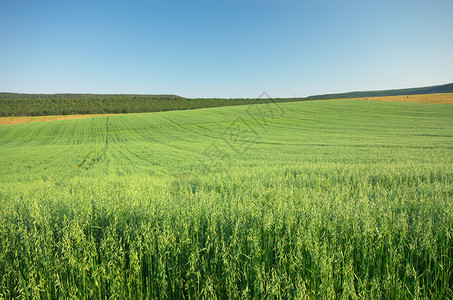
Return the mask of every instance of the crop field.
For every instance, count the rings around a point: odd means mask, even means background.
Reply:
[[[218,298],[293,299],[376,298],[380,299],[453,298],[453,106],[449,104],[410,103],[348,100],[324,100],[122,115],[6,125],[0,127],[0,298],[128,299],[135,298],[177,299]]]
[[[73,119],[86,118],[113,115],[111,114],[80,114],[78,115],[63,115],[41,116],[24,116],[4,117],[0,117],[0,125],[6,125],[23,123],[34,122],[42,122],[49,121],[66,120]]]
[[[344,100],[367,100],[384,101],[397,102],[420,103],[424,103],[447,104],[453,104],[453,93],[438,93],[436,94],[428,94],[406,95],[391,96],[377,97],[372,97],[350,98]]]

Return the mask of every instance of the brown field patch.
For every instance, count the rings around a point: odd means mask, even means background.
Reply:
[[[398,96],[376,97],[352,98],[348,98],[343,100],[367,100],[382,101],[397,102],[420,103],[444,104],[453,104],[453,93],[442,93],[440,94],[430,94],[412,95]]]
[[[8,117],[0,117],[0,125],[17,124],[21,123],[36,122],[52,121],[61,120],[75,119],[95,117],[114,115],[115,114],[88,114],[84,115],[63,115],[41,116],[30,116]]]

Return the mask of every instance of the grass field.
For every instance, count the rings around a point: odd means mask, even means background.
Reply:
[[[447,104],[419,104],[394,102],[327,100],[124,115],[0,126],[0,298],[81,298],[88,299],[163,298],[383,298],[428,298],[445,299],[453,297],[453,107]]]

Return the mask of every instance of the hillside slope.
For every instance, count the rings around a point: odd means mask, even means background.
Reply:
[[[379,97],[388,96],[407,95],[427,94],[448,93],[453,93],[453,83],[449,84],[417,88],[397,89],[391,90],[369,91],[360,91],[341,93],[333,94],[329,94],[310,96],[306,98],[311,100],[322,99],[337,99],[348,98],[371,97]]]
[[[244,105],[256,103],[295,102],[311,100],[368,97],[443,93],[453,93],[453,83],[445,85],[419,88],[379,91],[342,93],[312,96],[305,98],[234,98],[230,99],[218,98],[186,98],[174,95],[136,95],[120,94],[116,95],[88,94],[32,94],[0,93],[0,117],[21,116],[73,115],[80,114],[107,114],[152,112],[182,110],[215,107]]]

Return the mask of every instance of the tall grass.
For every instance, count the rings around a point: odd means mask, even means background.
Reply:
[[[334,102],[285,104],[285,117],[270,120],[264,134],[247,152],[232,157],[227,166],[208,172],[197,163],[203,150],[213,139],[223,148],[219,134],[245,110],[241,107],[200,111],[114,117],[105,118],[0,127],[1,181],[0,200],[0,295],[4,298],[120,298],[379,298],[429,298],[444,299],[453,297],[453,183],[451,125],[453,110],[448,106],[413,105],[388,103]]]

